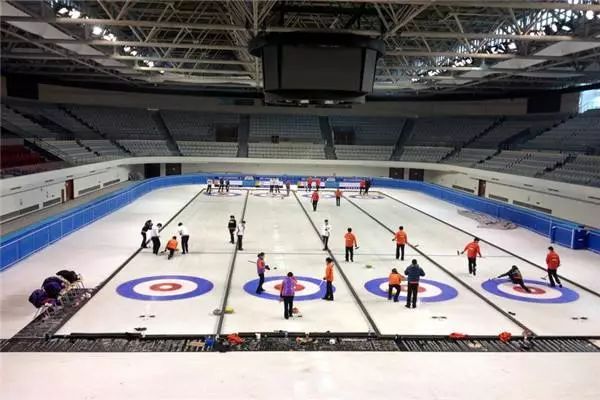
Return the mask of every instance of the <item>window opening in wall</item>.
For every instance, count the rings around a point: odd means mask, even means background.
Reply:
[[[593,109],[600,109],[600,88],[595,90],[591,90],[585,91],[580,93],[578,110],[580,114],[581,113]]]

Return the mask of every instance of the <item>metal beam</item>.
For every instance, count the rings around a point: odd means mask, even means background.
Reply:
[[[386,51],[386,56],[395,56],[418,57],[455,57],[470,58],[493,59],[501,60],[510,59],[533,60],[568,60],[566,59],[576,60],[576,57],[553,56],[521,56],[513,54],[499,54],[477,53],[466,53],[446,51],[438,52],[414,51],[394,50]]]
[[[511,41],[529,41],[552,42],[560,42],[564,41],[577,42],[585,42],[600,43],[600,38],[591,37],[589,38],[577,37],[565,35],[544,35],[540,36],[536,35],[517,35],[486,33],[474,33],[442,32],[414,31],[406,31],[400,33],[398,36],[405,38],[411,37],[449,39],[462,39],[464,38],[472,40],[483,39],[497,39]]]
[[[132,82],[128,79],[103,68],[91,62],[85,60],[74,58],[71,55],[63,53],[63,51],[55,49],[51,47],[38,43],[35,41],[15,32],[13,32],[5,28],[0,28],[0,31],[6,34],[22,40],[29,43],[48,51],[63,57],[66,60],[70,60],[77,63],[84,65],[90,68],[98,71],[104,74],[112,76],[118,79],[126,82],[132,85]]]
[[[475,8],[480,9],[480,8],[523,9],[546,10],[554,10],[558,9],[563,10],[586,11],[587,10],[600,11],[600,4],[574,4],[568,3],[564,0],[557,2],[552,2],[546,1],[542,2],[528,1],[497,1],[483,0],[479,1],[451,0],[328,0],[331,2],[356,3],[398,4],[426,5],[439,6]]]
[[[51,24],[78,25],[118,26],[129,27],[129,26],[165,29],[181,29],[186,28],[192,30],[230,31],[245,31],[248,29],[244,26],[219,24],[205,24],[181,22],[160,21],[146,20],[124,20],[93,18],[80,18],[76,19],[60,17],[50,18],[38,18],[22,16],[3,16],[1,20],[15,22],[43,22]]]
[[[120,55],[73,55],[72,58],[83,59],[108,59],[132,61],[140,61],[147,60],[151,61],[168,62],[196,63],[203,64],[226,65],[254,65],[254,62],[247,62],[236,60],[205,59],[165,57],[157,57],[153,56],[147,57],[143,57]],[[6,59],[25,60],[52,60],[65,59],[59,56],[35,53],[10,53],[8,54],[3,54],[2,58]]]
[[[483,1],[463,0],[327,0],[331,3],[366,3],[389,4],[403,4],[424,5],[457,7],[490,8],[503,8],[549,10],[560,9],[585,11],[587,10],[600,11],[600,5],[596,4],[572,4],[568,3],[564,0],[557,2],[543,1],[539,2],[529,1],[517,1],[481,0]],[[134,0],[131,2],[140,3],[156,3],[157,0]]]
[[[383,39],[387,39],[391,36],[395,35],[395,33],[411,21],[426,9],[430,6],[428,5],[422,5],[413,11],[403,19],[399,21],[388,31],[383,35]]]
[[[245,32],[249,30],[245,26],[229,24],[203,24],[183,22],[156,21],[144,20],[117,20],[113,19],[85,18],[71,19],[73,18],[39,18],[20,16],[4,16],[1,20],[12,22],[27,22],[38,23],[43,22],[51,24],[78,25],[117,26],[154,28],[163,29],[182,29],[197,30],[220,31],[233,32],[238,31]],[[265,28],[265,32],[294,32],[300,29],[304,31],[313,32],[321,32],[325,30],[321,29],[310,29],[294,27],[288,27],[274,26]],[[336,29],[335,32],[340,33],[352,33],[360,35],[373,36],[378,36],[381,32],[373,30]]]
[[[196,69],[176,68],[172,68],[150,67],[139,66],[131,68],[136,71],[140,71],[161,72],[161,71],[194,74],[204,74],[227,75],[236,75],[234,76],[227,77],[228,79],[241,80],[246,80],[250,79],[252,74],[246,71],[219,70]]]

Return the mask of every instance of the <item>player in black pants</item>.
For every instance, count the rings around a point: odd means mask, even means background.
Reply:
[[[161,244],[160,239],[160,227],[161,229],[163,224],[159,223],[154,227],[152,228],[151,233],[151,238],[153,246],[153,254],[158,255]]]
[[[147,248],[146,241],[147,243],[147,232],[152,229],[152,227],[153,225],[151,220],[147,220],[144,224],[143,228],[141,230],[142,239],[141,248]]]
[[[497,278],[508,277],[513,284],[517,284],[524,290],[528,293],[531,293],[531,289],[525,286],[524,281],[522,275],[520,271],[516,265],[513,265],[509,271],[505,273],[498,276]]]
[[[407,278],[408,285],[407,294],[407,302],[405,306],[407,308],[416,308],[417,297],[418,295],[419,281],[421,277],[425,276],[425,272],[423,270],[418,264],[416,259],[413,259],[410,266],[405,269],[405,274]]]
[[[228,228],[230,235],[230,243],[233,244],[235,243],[234,235],[234,231],[235,233],[237,227],[237,223],[234,215],[231,215],[228,224]]]

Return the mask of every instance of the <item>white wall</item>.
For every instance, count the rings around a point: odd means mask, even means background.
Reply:
[[[247,174],[274,174],[305,175],[346,176],[372,176],[387,177],[389,174],[389,168],[385,167],[373,167],[357,165],[319,165],[313,161],[310,165],[293,165],[286,162],[280,162],[276,164],[267,164],[260,162],[252,163],[248,163],[241,165],[233,165],[229,163],[189,164],[182,164],[182,174],[201,172],[221,172]]]
[[[79,167],[23,176],[15,178],[3,179],[0,184],[2,194],[0,198],[0,215],[4,215],[28,208],[37,204],[38,208],[30,212],[53,206],[62,202],[51,202],[55,199],[61,199],[61,190],[65,188],[65,180],[73,179],[74,189],[74,198],[85,195],[78,192],[84,189],[98,185],[100,187],[85,194],[94,192],[118,183],[118,181],[106,186],[104,185],[109,182],[118,180],[120,182],[128,180],[129,166],[115,166],[98,168],[98,164],[87,166],[88,171],[75,172]],[[20,215],[13,215],[2,220],[7,221],[18,217]],[[48,202],[52,203],[43,205]]]
[[[0,190],[2,203],[12,204],[8,197],[21,192],[43,188],[72,178],[78,182],[74,192],[99,180],[89,176],[104,173],[99,181],[105,182],[112,180],[114,175],[126,180],[130,170],[143,172],[143,165],[147,163],[182,163],[182,173],[207,172],[221,172],[259,174],[302,174],[352,176],[389,176],[389,167],[404,168],[406,174],[409,168],[424,169],[426,181],[448,187],[457,186],[472,189],[476,194],[480,178],[487,182],[487,195],[494,194],[508,198],[510,202],[516,200],[551,209],[553,215],[600,228],[600,188],[589,187],[534,178],[519,176],[442,164],[388,161],[316,160],[293,160],[230,158],[175,157],[136,157],[126,159],[116,160],[0,180]]]
[[[115,168],[111,168],[102,172],[90,174],[90,175],[74,179],[74,197],[79,197],[93,191],[80,194],[80,191],[97,186],[100,188],[93,190],[96,191],[120,182],[128,180],[129,168],[117,167]]]
[[[424,174],[424,181],[435,183],[443,186],[452,188],[463,191],[466,193],[477,194],[479,179],[468,174],[469,173],[449,172],[443,172],[430,170],[426,170]],[[469,189],[468,191],[463,189]]]
[[[600,190],[592,188],[555,182],[532,178],[526,180],[514,179],[519,177],[502,174],[484,176],[476,169],[471,173],[448,172],[438,171],[426,171],[425,176],[426,181],[448,187],[459,186],[471,189],[477,194],[479,179],[484,179],[486,183],[485,196],[493,199],[490,195],[508,199],[507,203],[512,204],[516,201],[551,210],[551,215],[594,227],[600,227]],[[574,186],[580,189],[572,188]]]
[[[491,182],[486,184],[486,197],[490,194],[507,198],[512,202],[516,200],[521,202],[530,204],[552,210],[553,215],[594,227],[600,227],[600,201],[587,200],[583,201],[572,198],[566,198],[516,187]]]

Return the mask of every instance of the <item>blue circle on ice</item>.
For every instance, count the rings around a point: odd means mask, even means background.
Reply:
[[[323,192],[319,191],[319,199],[331,199],[335,198],[335,194],[328,192]],[[307,193],[302,195],[304,197],[309,198],[313,197],[311,193]]]
[[[510,283],[510,281],[504,280],[490,280],[483,283],[482,286],[485,290],[495,295],[509,299],[514,300],[533,303],[554,304],[569,303],[578,300],[579,294],[572,289],[556,287],[549,288],[560,293],[560,297],[542,298],[528,297],[532,295],[524,293],[520,295],[518,291],[513,294],[507,292],[499,289],[499,286],[503,284]],[[542,281],[528,280],[524,280],[524,282],[530,285],[536,285],[548,288],[548,284]],[[532,286],[532,288],[536,288],[536,286]]]
[[[319,286],[319,291],[305,295],[294,295],[294,301],[301,301],[321,299],[325,296],[326,290],[326,286],[325,281],[309,277],[295,276],[299,284],[305,281]],[[264,292],[261,294],[256,294],[256,289],[259,283],[259,279],[255,279],[246,283],[243,287],[244,291],[252,295],[260,298],[279,301],[281,297],[278,295]],[[266,277],[264,282],[278,281],[282,281],[286,276],[275,276],[273,277]],[[336,290],[335,286],[333,286],[333,292],[337,291]]]
[[[217,196],[232,197],[241,196],[241,193],[237,192],[218,192],[218,189],[214,189],[209,193],[207,192],[203,193],[207,196]]]
[[[215,285],[209,281],[200,277],[180,275],[163,275],[161,276],[149,276],[128,281],[123,283],[116,288],[117,293],[121,296],[137,300],[152,301],[164,301],[177,300],[200,296],[211,291]],[[176,290],[182,285],[166,282],[157,283],[160,281],[167,281],[169,280],[177,280],[190,282],[196,285],[195,289],[185,292],[181,292],[170,295],[150,295],[137,292],[134,289],[137,285],[147,283],[152,290],[152,286],[160,285],[165,286],[170,286],[172,291]],[[157,281],[156,285],[151,285],[152,281]],[[157,294],[159,293],[161,289],[157,289]]]
[[[351,194],[353,195],[349,195],[350,198],[368,200],[378,200],[385,199],[385,197],[380,195],[375,195],[371,194],[365,195],[355,194]]]
[[[258,197],[272,198],[276,197],[280,197],[284,196],[283,191],[285,190],[282,190],[281,193],[270,192],[264,191],[266,192],[257,193],[253,193],[253,196]]]
[[[450,300],[458,296],[458,291],[454,288],[446,284],[431,280],[421,279],[420,282],[426,284],[436,287],[442,292],[437,295],[429,297],[423,296],[419,296],[422,302],[438,302]],[[388,292],[382,289],[381,285],[388,282],[388,277],[384,278],[379,278],[368,281],[364,285],[365,289],[374,295],[387,298],[388,296]],[[401,292],[399,299],[407,300],[405,292]]]

